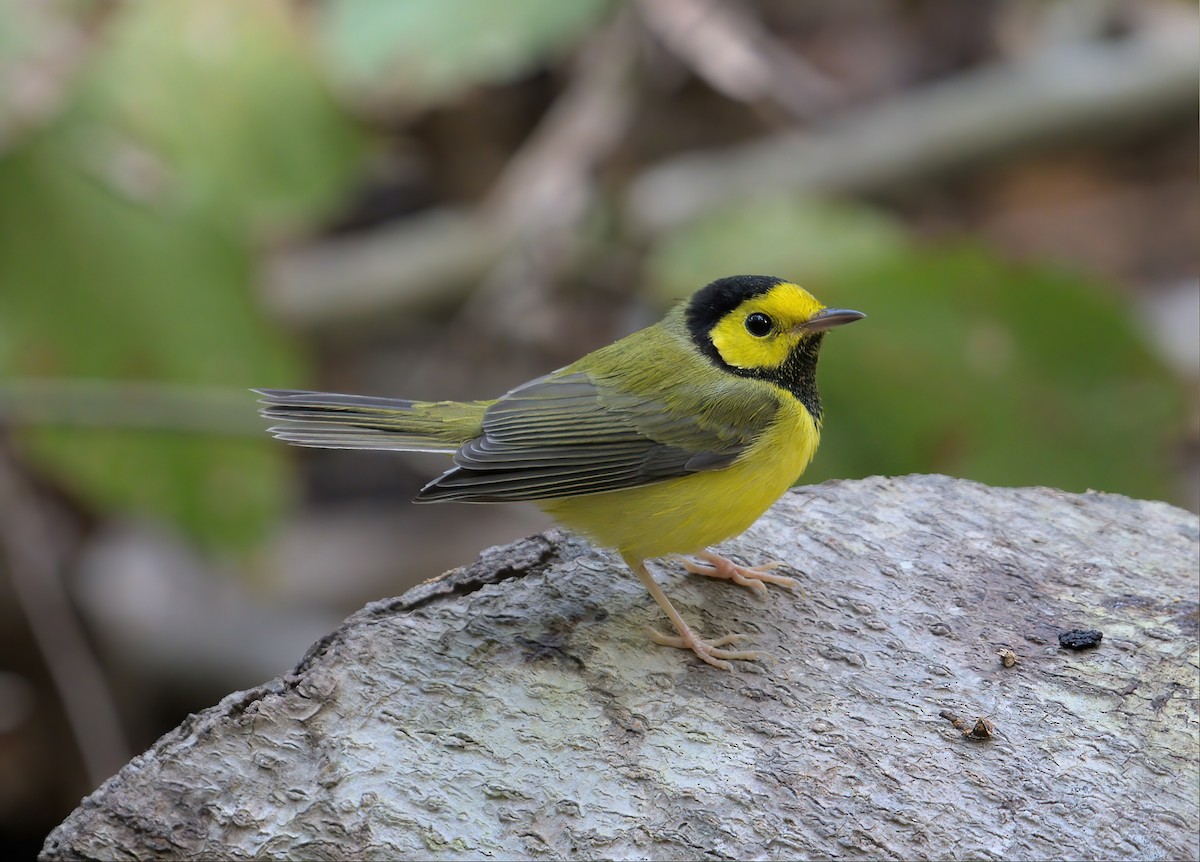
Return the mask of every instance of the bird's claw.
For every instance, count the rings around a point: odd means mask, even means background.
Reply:
[[[684,559],[684,566],[688,572],[705,576],[730,580],[736,584],[747,587],[764,594],[767,592],[766,583],[771,583],[791,589],[796,587],[798,582],[793,578],[785,576],[768,574],[773,570],[782,566],[782,562],[772,562],[757,566],[743,566],[717,554],[705,551],[697,555],[700,560]]]
[[[690,650],[702,660],[709,664],[724,670],[733,670],[730,661],[743,660],[759,660],[765,657],[764,653],[751,650],[728,650],[720,648],[748,637],[743,634],[731,634],[709,641],[697,637],[689,628],[681,635],[666,635],[650,627],[649,635],[657,644]]]

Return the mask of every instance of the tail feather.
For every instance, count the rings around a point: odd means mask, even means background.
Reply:
[[[453,453],[464,443],[480,433],[484,404],[455,402],[424,402],[377,397],[294,390],[256,389],[261,405],[260,416],[279,422],[266,429],[276,438],[294,445],[321,448],[367,449]]]

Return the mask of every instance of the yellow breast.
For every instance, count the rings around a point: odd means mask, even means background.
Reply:
[[[646,559],[674,553],[691,554],[743,532],[798,479],[814,456],[819,440],[819,429],[807,411],[793,397],[783,397],[778,417],[744,454],[730,467],[630,489],[542,501],[538,504],[561,523],[584,534],[602,546],[614,547],[629,558]]]

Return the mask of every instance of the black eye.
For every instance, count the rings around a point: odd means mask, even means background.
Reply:
[[[755,312],[746,317],[745,324],[747,331],[752,335],[758,337],[763,337],[769,334],[772,330],[773,326],[771,318],[766,314],[759,312]]]

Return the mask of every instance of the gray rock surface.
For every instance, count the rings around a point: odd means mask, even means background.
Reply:
[[[773,659],[720,672],[683,651],[651,645],[644,628],[667,626],[654,602],[614,556],[557,531],[486,552],[478,561],[394,599],[370,604],[313,647],[292,673],[195,714],[91,795],[47,840],[41,858],[593,858],[646,859],[851,857],[1193,859],[1200,857],[1198,625],[1200,530],[1196,516],[1165,504],[1033,488],[993,488],[936,475],[829,483],[789,493],[745,535],[721,549],[748,562],[783,560],[801,583],[797,592],[772,588],[768,600],[730,584],[687,575],[668,560],[655,571],[684,616],[705,636],[742,631]],[[1092,650],[1063,650],[1057,635],[1071,629],[1099,629],[1104,639]],[[967,731],[983,716],[995,725],[991,739],[968,740],[942,713],[960,717]],[[1018,659],[1008,668],[998,654],[1006,648]]]

